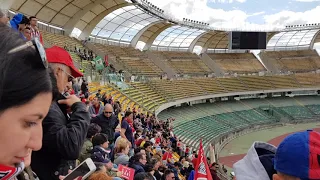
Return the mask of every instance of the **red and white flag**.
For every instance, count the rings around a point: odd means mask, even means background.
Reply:
[[[195,167],[195,173],[194,180],[212,180],[212,178],[209,167],[207,161],[207,159],[204,153],[202,144],[202,140],[200,140],[200,144],[199,148],[197,161]]]

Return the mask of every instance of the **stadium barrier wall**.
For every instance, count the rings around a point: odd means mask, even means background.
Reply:
[[[199,96],[195,97],[181,99],[173,101],[163,104],[157,109],[155,110],[155,114],[156,116],[162,111],[170,107],[185,103],[195,101],[208,99],[220,97],[225,97],[241,95],[259,94],[262,93],[272,93],[287,92],[292,91],[290,92],[301,91],[311,91],[315,90],[315,91],[319,90],[319,86],[318,88],[303,88],[289,89],[285,89],[267,90],[252,91],[238,92],[227,93],[217,94],[212,94],[203,96]]]

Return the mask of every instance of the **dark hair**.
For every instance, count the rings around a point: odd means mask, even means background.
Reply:
[[[134,180],[154,180],[154,179],[149,173],[143,172],[139,172],[141,173],[137,173],[134,177]]]
[[[139,152],[135,154],[133,154],[135,155],[131,157],[129,161],[131,162],[129,163],[139,162],[140,159],[142,159],[144,154],[143,154]]]
[[[138,147],[134,149],[134,154],[140,153],[141,150],[145,150],[143,148],[139,147]]]
[[[144,168],[145,172],[149,172],[148,173],[152,171],[153,171],[154,165],[153,165],[149,163],[145,165]]]
[[[185,156],[180,156],[179,161],[180,163],[184,157],[185,159]]]
[[[29,18],[30,22],[33,18],[38,18],[35,16],[30,16]]]
[[[92,138],[92,142],[93,146],[101,145],[108,141],[108,136],[106,134],[100,133],[98,134],[97,134]]]
[[[49,75],[48,70],[44,68],[43,64],[36,51],[32,48],[27,48],[16,53],[8,54],[10,50],[19,46],[25,44],[25,42],[18,33],[14,31],[10,28],[5,25],[0,23],[0,68],[0,112],[1,112],[9,108],[26,104],[39,94],[42,93],[52,93],[52,87]]]
[[[125,116],[125,117],[129,117],[129,115],[134,114],[130,111],[126,111]]]
[[[143,146],[145,148],[149,147],[147,146],[152,146],[152,143],[148,141],[147,140]]]
[[[24,25],[29,24],[30,24],[30,21],[24,14],[21,21],[19,24],[26,24]]]
[[[174,174],[174,172],[170,169],[168,169],[164,171],[162,178],[163,179],[165,180],[167,178],[165,177],[172,173]]]
[[[102,132],[101,131],[101,128],[98,124],[92,123],[89,125],[89,128],[87,134],[87,138],[91,138],[98,133]]]

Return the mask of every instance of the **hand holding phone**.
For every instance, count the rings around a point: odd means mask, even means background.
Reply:
[[[71,95],[66,97],[65,98],[67,99],[62,99],[57,102],[60,104],[64,104],[70,107],[75,103],[77,102],[81,102],[79,98],[75,95]]]
[[[94,163],[91,158],[89,158],[84,161],[71,172],[66,176],[64,177],[60,177],[64,180],[84,180],[90,176],[94,171],[95,173],[96,167]]]

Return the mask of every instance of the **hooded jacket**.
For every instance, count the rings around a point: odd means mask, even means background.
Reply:
[[[237,180],[272,180],[272,175],[276,172],[273,167],[273,159],[275,155],[276,149],[276,147],[270,144],[262,142],[254,142],[253,144],[248,151],[248,152],[245,157],[237,162],[233,165],[233,169]]]
[[[27,21],[26,19],[28,18],[22,14],[19,13],[17,14],[9,21],[11,28],[19,32],[21,37],[24,39],[26,39],[22,33],[20,32],[19,31],[19,24],[26,23]]]

